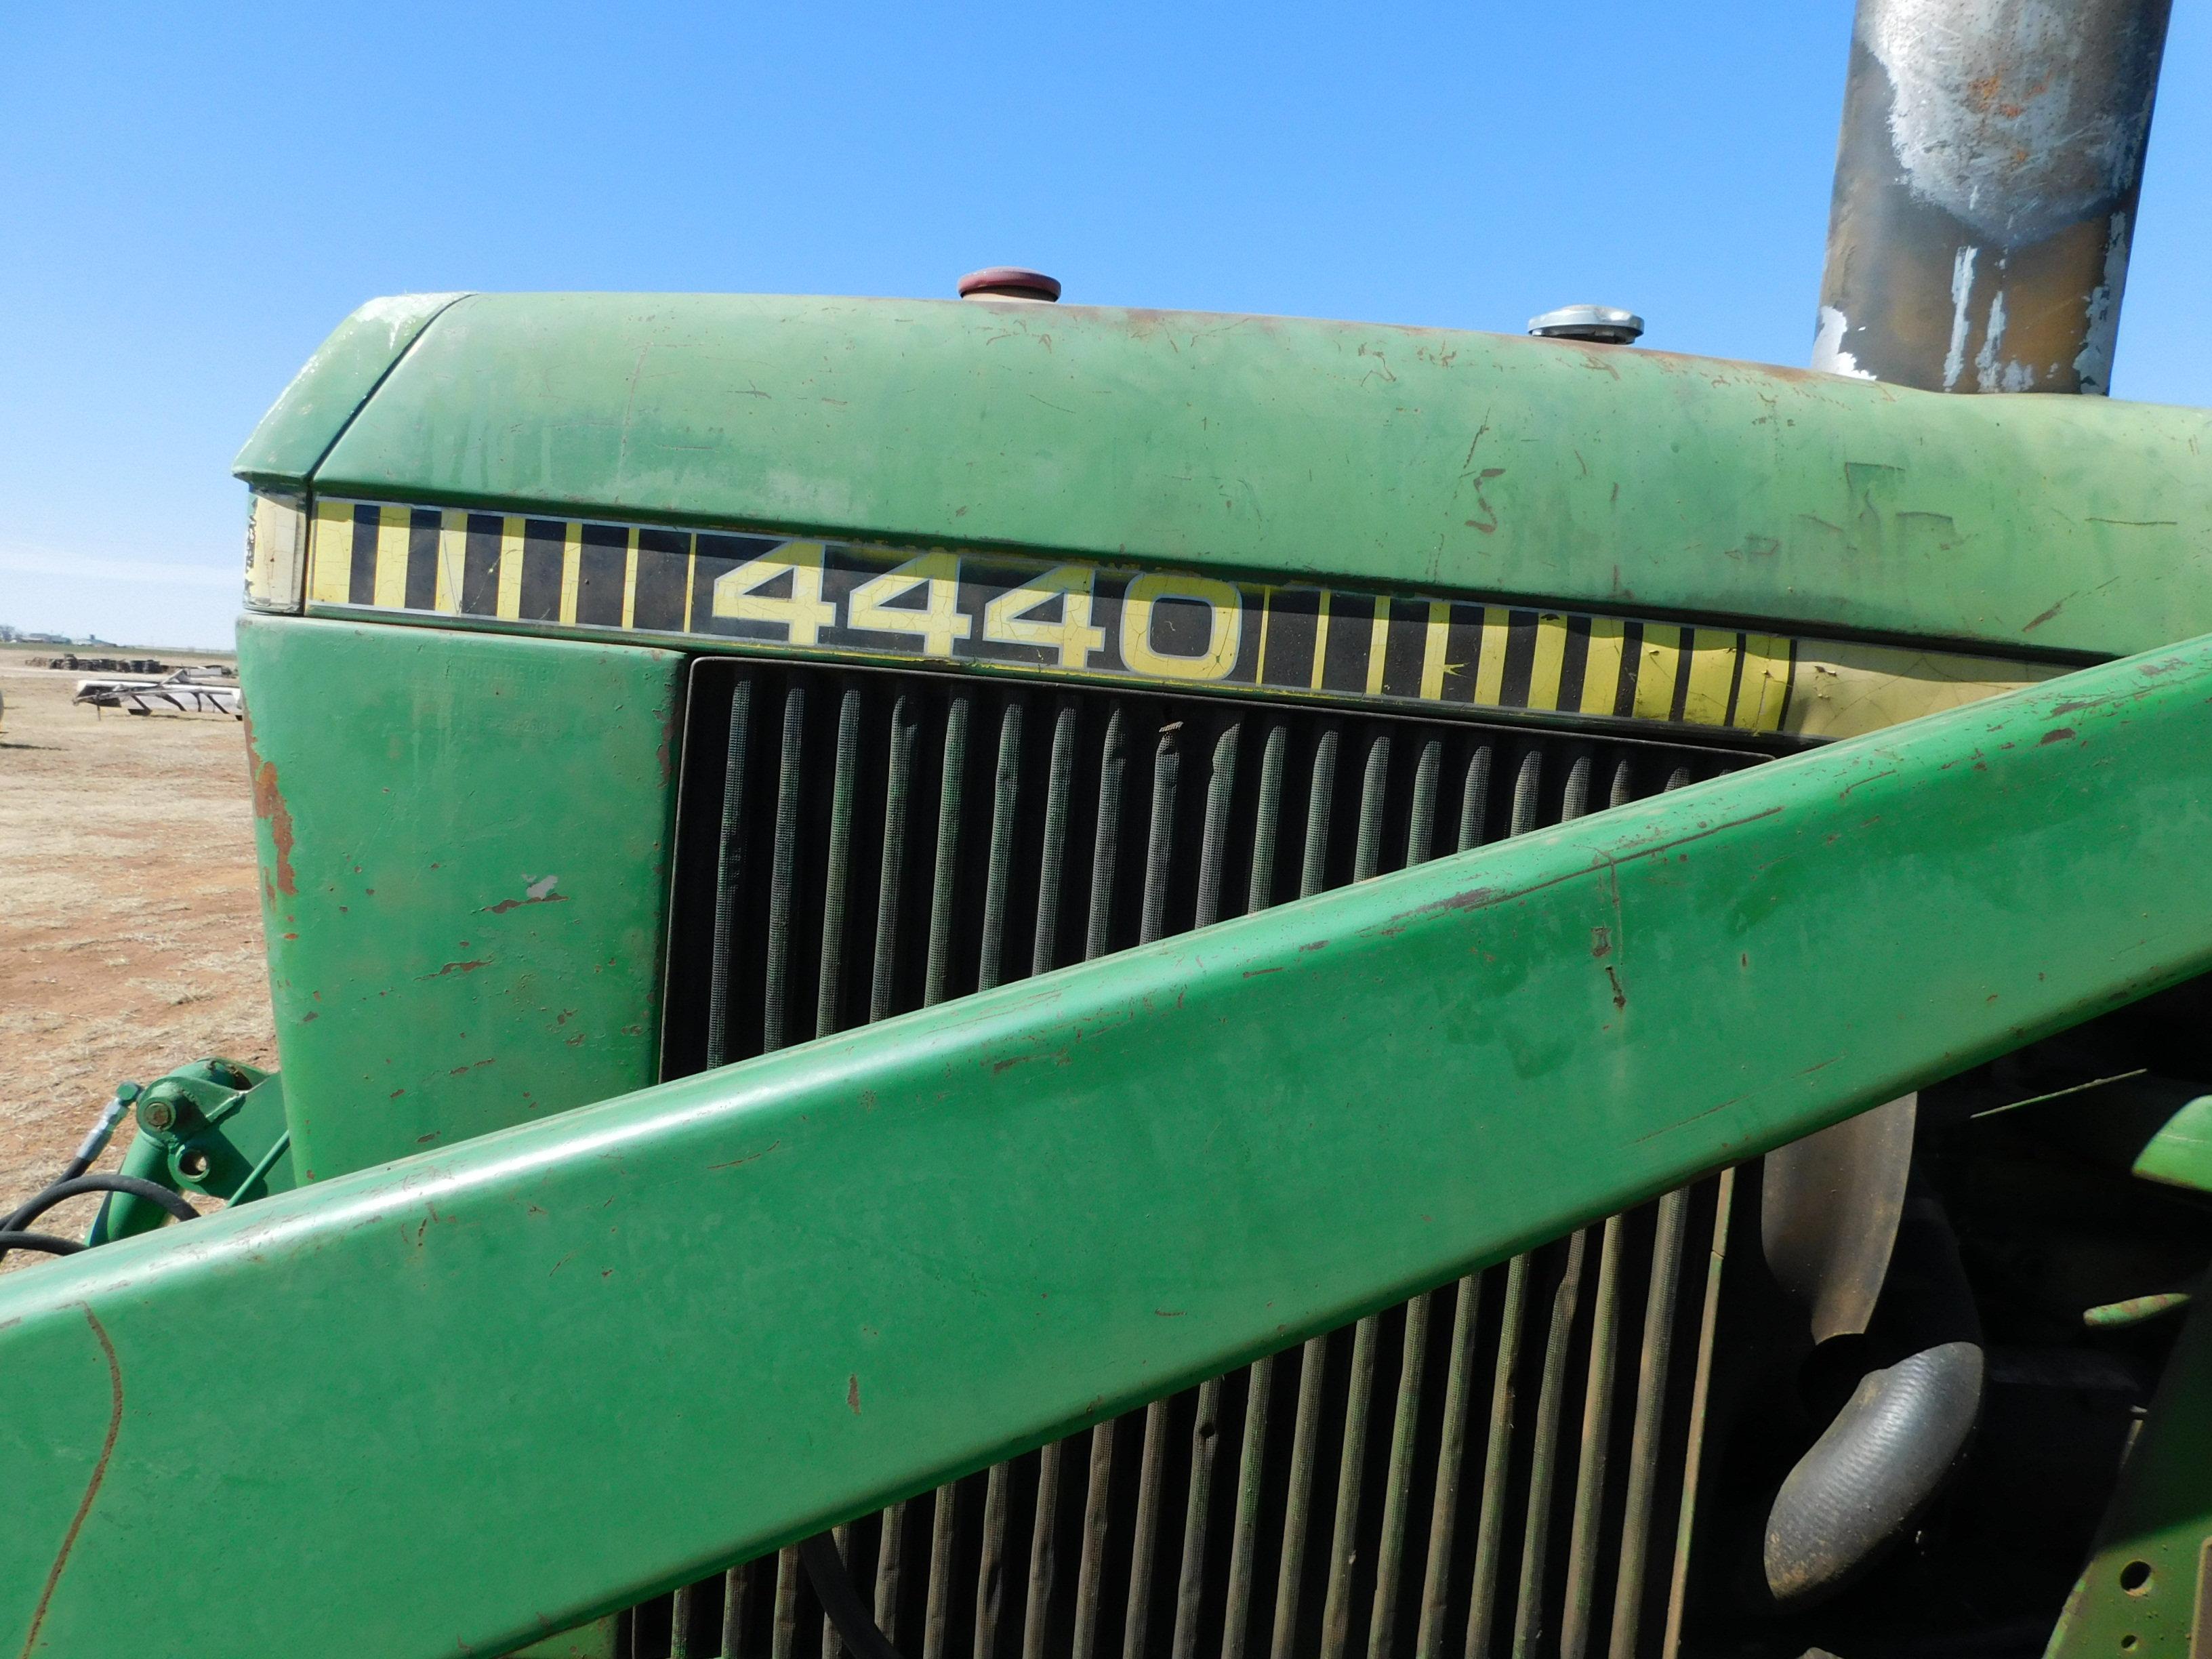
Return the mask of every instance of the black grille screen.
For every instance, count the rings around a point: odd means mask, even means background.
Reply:
[[[885,1632],[914,1659],[1401,1655],[1425,1659],[1662,1653],[1680,1616],[1676,1547],[1710,1345],[1708,1279],[1728,1200],[1725,1176],[839,1531],[848,1560]],[[1372,876],[1751,763],[1752,755],[1263,704],[705,659],[695,667],[680,805],[664,1074],[677,1077]],[[623,1651],[646,1659],[824,1659],[841,1650],[788,1551],[625,1614]]]

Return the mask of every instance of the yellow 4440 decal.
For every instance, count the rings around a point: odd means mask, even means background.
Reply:
[[[966,664],[1159,684],[1236,686],[1325,699],[1502,710],[1537,710],[1765,732],[1808,729],[1790,715],[1803,646],[1776,635],[1482,603],[955,550],[905,551],[850,544],[324,500],[313,512],[307,606],[495,619],[538,627],[739,642],[833,657]],[[1943,672],[1944,707],[2039,674],[1997,679]]]

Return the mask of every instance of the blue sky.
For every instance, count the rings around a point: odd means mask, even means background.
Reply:
[[[259,415],[337,319],[369,296],[407,290],[602,289],[947,295],[960,271],[994,262],[1030,263],[1063,278],[1070,301],[1307,314],[1511,331],[1548,306],[1591,298],[1643,311],[1656,347],[1797,364],[1809,350],[1850,17],[1850,0],[1425,6],[418,5],[40,6],[0,1],[0,621],[149,643],[227,643],[236,591],[244,495],[228,464]],[[2192,173],[2212,148],[2212,7],[2176,7],[2116,368],[2120,396],[2212,404],[2212,194]]]

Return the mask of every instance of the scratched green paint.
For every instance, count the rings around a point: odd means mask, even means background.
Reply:
[[[2212,640],[2202,640],[1053,975],[297,1191],[0,1280],[0,1375],[40,1378],[0,1415],[0,1654],[21,1650],[49,1581],[42,1652],[92,1656],[148,1650],[266,1659],[326,1650],[331,1632],[381,1659],[501,1651],[1285,1345],[2212,964]],[[302,661],[374,666],[366,702],[396,713],[401,674],[362,649],[309,653],[295,631]],[[319,884],[339,861],[321,821],[301,821],[295,854]],[[376,1092],[328,1072],[315,1085],[332,1109],[384,1110]],[[217,1548],[174,1571],[179,1515]],[[358,728],[343,726],[331,766],[357,769]],[[428,713],[477,702],[434,692]]]
[[[1504,596],[1542,602],[2118,656],[2212,628],[2212,415],[2095,398],[1965,398],[1669,353],[1377,325],[1086,307],[742,295],[474,295],[439,314],[313,474],[321,489],[365,497],[746,526],[899,542],[1024,549]],[[269,471],[258,439],[240,465],[264,482],[303,482]]]
[[[681,665],[678,653],[522,638],[474,636],[292,619],[249,618],[240,625],[240,675],[248,706],[272,997],[295,1171],[315,1180],[643,1086],[655,1079]]]

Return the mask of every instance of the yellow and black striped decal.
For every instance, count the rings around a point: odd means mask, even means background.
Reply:
[[[310,610],[338,608],[501,620],[554,629],[738,641],[826,656],[963,663],[1164,684],[1213,684],[1340,700],[1583,714],[1763,732],[1788,731],[1798,642],[1762,633],[1297,584],[1269,585],[1197,574],[945,549],[917,553],[844,543],[323,500],[315,507],[307,593]]]

